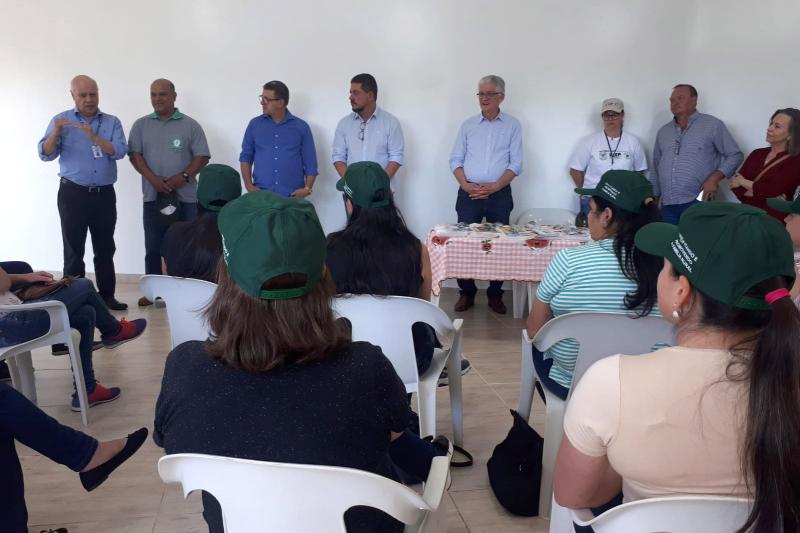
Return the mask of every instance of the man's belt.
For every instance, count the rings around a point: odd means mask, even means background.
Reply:
[[[92,193],[95,192],[100,192],[108,188],[113,188],[113,184],[98,186],[87,186],[81,185],[70,180],[62,177],[60,180],[61,184],[80,189],[81,190]]]

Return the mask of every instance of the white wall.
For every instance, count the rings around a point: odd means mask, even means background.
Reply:
[[[524,172],[513,184],[516,211],[533,206],[575,207],[566,165],[576,139],[600,127],[599,104],[604,97],[620,97],[626,102],[626,130],[642,138],[649,156],[657,127],[670,119],[667,100],[671,86],[682,81],[695,84],[700,92],[700,109],[724,119],[745,153],[762,144],[768,117],[778,107],[797,106],[800,75],[794,64],[800,6],[795,0],[764,0],[756,4],[719,0],[618,0],[592,1],[546,0],[351,2],[228,0],[107,2],[41,0],[32,2],[3,2],[4,31],[0,33],[0,117],[1,188],[2,259],[26,259],[38,268],[61,270],[62,252],[56,201],[58,164],[40,162],[35,147],[52,115],[71,106],[68,81],[77,73],[89,74],[99,82],[102,109],[120,117],[127,131],[135,119],[150,112],[149,82],[166,76],[177,85],[179,107],[204,125],[214,161],[237,167],[239,145],[246,122],[261,111],[256,98],[264,81],[282,79],[291,89],[290,111],[307,120],[314,132],[321,172],[313,199],[327,232],[345,223],[341,200],[333,186],[335,173],[328,160],[336,121],[348,112],[349,77],[361,71],[375,74],[379,84],[379,104],[400,118],[406,136],[406,164],[398,174],[398,201],[412,230],[421,237],[432,224],[455,220],[456,183],[448,171],[448,154],[461,120],[478,112],[475,83],[483,75],[496,72],[507,80],[507,96],[503,109],[521,119],[524,132]],[[140,180],[126,159],[119,162],[116,271],[143,272]],[[87,245],[87,268],[91,270],[91,247]]]

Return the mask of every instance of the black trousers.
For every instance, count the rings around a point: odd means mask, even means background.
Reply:
[[[113,185],[98,187],[84,187],[62,178],[59,190],[57,203],[61,221],[64,256],[64,275],[85,277],[84,255],[87,230],[90,234],[94,253],[94,264],[98,290],[102,298],[106,300],[115,297],[115,272],[113,258],[115,251],[114,233],[117,217],[115,192]]]
[[[490,223],[509,224],[510,214],[513,208],[513,199],[510,184],[502,189],[492,194],[486,200],[472,200],[464,190],[459,187],[456,206],[458,221],[465,223],[482,223],[484,218]],[[457,282],[462,294],[474,297],[478,290],[473,279],[458,279]],[[489,298],[498,298],[502,296],[502,281],[491,281],[486,293]]]

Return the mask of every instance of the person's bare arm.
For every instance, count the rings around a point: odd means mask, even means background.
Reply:
[[[392,179],[401,166],[398,162],[390,161],[387,165],[385,169],[385,170],[387,174]]]
[[[506,169],[497,181],[493,183],[482,184],[480,187],[481,189],[481,195],[477,196],[476,199],[484,198],[488,198],[488,196],[502,189],[506,186],[509,185],[516,175],[512,170]]]
[[[347,169],[347,165],[342,161],[337,161],[333,163],[336,170],[340,177],[343,177]]]
[[[607,503],[621,491],[622,485],[622,478],[611,466],[606,455],[599,457],[594,457],[583,454],[573,446],[565,434],[561,442],[554,471],[554,493],[555,499],[561,506],[575,509],[596,507]]]
[[[9,290],[12,284],[10,276],[0,267],[0,292],[4,292]]]
[[[532,308],[527,318],[526,325],[528,336],[532,339],[536,335],[543,325],[553,318],[553,314],[549,304],[541,301],[537,298],[534,298]]]
[[[166,181],[167,185],[174,190],[176,190],[188,184],[187,180],[183,174],[184,172],[191,177],[199,173],[208,163],[210,159],[208,156],[196,156],[191,161],[188,167],[183,172],[169,177]]]
[[[462,166],[457,168],[453,170],[453,174],[458,182],[461,188],[468,194],[470,198],[475,199],[479,196],[482,196],[481,188],[480,185],[468,182]]]
[[[574,182],[576,187],[583,187],[585,174],[583,171],[576,170],[571,168],[569,171],[570,176]]]
[[[165,182],[164,178],[156,175],[149,167],[142,154],[134,152],[129,153],[129,160],[136,171],[141,175],[154,187],[157,192],[164,193],[168,193],[172,192],[172,188]]]
[[[252,175],[252,169],[253,165],[249,162],[243,161],[239,163],[243,182],[245,187],[248,192],[253,192],[259,189],[254,185]]]

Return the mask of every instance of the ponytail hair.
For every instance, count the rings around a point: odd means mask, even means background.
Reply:
[[[741,454],[743,470],[748,488],[754,496],[754,504],[746,522],[738,532],[792,532],[800,530],[800,313],[791,298],[785,297],[773,302],[770,319],[760,332],[754,348],[742,371],[749,384],[747,422]],[[775,277],[756,284],[755,292],[762,297],[772,290],[789,288],[786,279]]]
[[[754,502],[746,522],[736,533],[800,532],[800,313],[791,298],[785,297],[773,302],[769,310],[746,310],[721,303],[694,289],[703,308],[699,326],[733,332],[755,332],[754,335],[731,348],[732,359],[726,370],[726,377],[732,381],[746,382],[748,389],[747,417],[740,449],[741,467],[745,482]],[[789,289],[792,280],[781,277],[773,277],[757,283],[746,295],[762,300],[766,294],[777,289]],[[672,266],[672,277],[680,276]]]
[[[657,281],[658,275],[663,266],[663,258],[643,252],[634,245],[634,238],[637,231],[646,224],[662,221],[660,211],[656,203],[649,198],[641,207],[637,214],[620,208],[599,196],[592,196],[599,213],[608,207],[612,213],[611,223],[616,225],[616,233],[613,244],[613,249],[620,268],[624,276],[631,281],[635,282],[637,286],[635,290],[626,294],[624,298],[625,309],[636,310],[637,316],[646,316],[651,312],[657,300]]]

